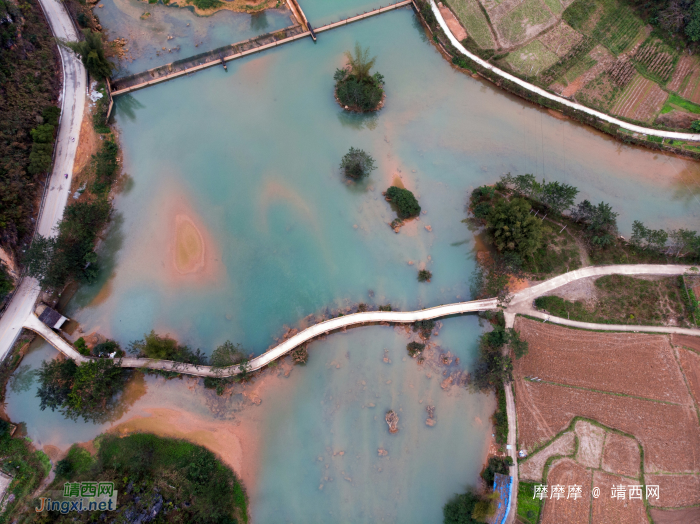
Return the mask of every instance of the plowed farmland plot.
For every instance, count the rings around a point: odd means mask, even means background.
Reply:
[[[578,44],[582,41],[583,36],[568,25],[562,21],[553,28],[542,35],[539,39],[547,48],[561,58],[565,56]]]
[[[660,496],[658,500],[653,499],[649,501],[651,505],[659,507],[677,507],[697,505],[700,504],[700,475],[646,475],[645,480],[647,484],[659,486]]]
[[[593,499],[591,508],[592,520],[593,524],[638,524],[648,522],[643,500],[639,498],[629,499],[628,485],[636,485],[637,483],[625,478],[603,472],[595,471],[593,478],[593,485],[600,488],[601,496]],[[611,497],[612,487],[621,485],[625,488],[624,499]]]
[[[549,323],[542,323],[518,317],[516,328],[530,343],[530,351],[527,357],[518,361],[519,370],[523,375],[562,384],[688,405],[691,400],[667,337],[631,333],[607,334],[585,331],[574,331]],[[572,334],[576,335],[572,344]]]
[[[696,403],[696,405],[700,405],[700,355],[686,349],[680,348],[679,347],[678,352],[682,368],[684,372],[690,389]]]
[[[550,51],[538,40],[534,40],[527,45],[510,53],[506,59],[507,63],[514,69],[523,74],[529,76],[535,76],[555,63],[558,59],[557,55]]]
[[[562,486],[564,490],[563,497],[546,498],[541,524],[559,524],[563,522],[570,524],[588,524],[589,518],[591,473],[583,467],[572,460],[565,458],[555,462],[550,469],[547,479],[547,483],[550,487],[555,486]],[[581,486],[581,497],[576,499],[567,498],[569,485],[576,485]]]
[[[667,86],[670,90],[676,92],[682,97],[695,103],[700,104],[700,59],[696,56],[683,55],[679,60],[671,80]]]
[[[518,448],[534,452],[560,432],[569,428],[575,416],[589,419],[636,438],[644,451],[644,470],[646,474],[671,473],[700,473],[700,426],[696,406],[688,390],[679,357],[666,336],[656,335],[604,333],[575,330],[518,317],[516,328],[530,345],[529,354],[515,362],[514,371],[518,434]],[[609,442],[606,437],[601,464],[603,468],[618,474],[634,474],[638,463],[638,456],[631,441]],[[581,456],[583,461],[593,467],[595,460]],[[591,444],[591,454],[597,448]]]
[[[542,0],[525,0],[506,15],[495,25],[502,45],[507,48],[521,44],[530,39],[535,37],[544,30],[555,24],[557,20],[545,6]]]
[[[632,119],[647,122],[651,122],[660,111],[668,97],[668,93],[664,91],[654,82],[637,74],[618,99],[611,109],[612,113]]]

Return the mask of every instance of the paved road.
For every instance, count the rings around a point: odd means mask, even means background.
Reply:
[[[61,97],[62,111],[55,151],[54,166],[49,183],[49,190],[40,213],[38,228],[38,233],[44,236],[53,235],[55,226],[61,221],[66,204],[70,186],[75,155],[78,144],[86,93],[86,73],[81,61],[71,51],[59,46],[61,56],[63,77],[63,89]],[[5,358],[21,331],[25,321],[31,313],[40,291],[37,281],[26,277],[19,286],[5,312],[0,319],[0,362]],[[62,4],[56,0],[39,0],[48,19],[54,36],[68,40],[78,40],[71,21]],[[65,173],[69,175],[66,180]]]
[[[638,126],[600,112],[549,92],[501,70],[466,50],[450,31],[434,0],[430,0],[430,4],[439,24],[449,39],[452,45],[458,49],[464,55],[484,68],[490,70],[499,76],[518,85],[523,88],[540,96],[595,117],[601,120],[618,125],[622,128],[633,132],[667,138],[695,141],[700,141],[700,134],[696,134],[666,131]]]

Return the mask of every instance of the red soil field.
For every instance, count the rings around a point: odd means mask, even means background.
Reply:
[[[529,343],[530,347],[527,357],[517,360],[515,366],[517,376],[535,377],[556,383],[637,396],[674,403],[689,404],[691,400],[667,337],[666,336],[629,333],[601,333],[567,329],[548,323],[542,323],[519,317],[515,327]]]
[[[678,351],[680,361],[691,391],[697,405],[700,405],[700,355],[688,350],[680,348]]]
[[[515,392],[519,434],[518,447],[529,449],[549,439],[569,425],[575,415],[596,420],[605,425],[636,436],[645,450],[645,471],[649,473],[658,471],[675,472],[700,472],[700,427],[695,409],[688,406],[665,404],[554,385],[517,380]]]
[[[636,478],[638,478],[640,473],[640,458],[639,447],[636,441],[628,437],[614,433],[608,433],[605,443],[603,454],[602,468],[609,472]]]
[[[648,522],[643,500],[637,499],[629,500],[629,485],[634,485],[638,483],[625,478],[595,470],[593,477],[593,486],[600,488],[600,497],[593,499],[592,508],[592,524],[638,524]],[[613,485],[617,488],[621,484],[625,489],[625,500],[611,497]],[[645,491],[642,487],[642,497]]]
[[[700,504],[700,475],[645,475],[645,481],[647,485],[659,485],[659,501],[654,498],[649,500],[649,504],[653,506],[666,507],[678,507],[696,505]]]
[[[589,520],[589,513],[591,493],[591,473],[574,461],[566,458],[557,461],[549,471],[547,479],[549,490],[542,515],[541,524],[560,524],[565,522],[569,524],[587,524]],[[581,485],[581,497],[577,499],[567,498],[569,485]],[[565,486],[562,498],[549,498],[552,494],[552,488],[555,485]]]

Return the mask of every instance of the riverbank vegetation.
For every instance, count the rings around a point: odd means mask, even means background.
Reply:
[[[4,498],[5,504],[3,511],[0,515],[0,522],[13,522],[12,517],[27,510],[31,504],[34,493],[51,469],[49,457],[41,451],[34,450],[30,441],[22,436],[21,427],[16,429],[13,437],[11,424],[4,420],[0,420],[0,454],[3,458],[0,467],[3,473],[12,477]]]
[[[334,75],[336,96],[341,105],[347,110],[363,112],[375,111],[381,108],[384,95],[384,77],[378,72],[371,76],[370,72],[376,61],[376,57],[370,58],[369,48],[363,49],[357,41],[354,50],[354,54],[349,51],[345,53],[347,64],[345,68],[336,70]]]
[[[188,345],[182,345],[168,335],[159,335],[152,330],[149,334],[144,335],[143,339],[134,341],[129,344],[128,351],[135,356],[142,358],[148,358],[162,360],[168,360],[187,364],[200,365],[206,364],[207,358],[199,349],[193,351]],[[228,352],[228,343],[216,349],[212,355],[213,359],[224,359],[223,355],[225,351],[229,356],[234,352],[235,347]]]
[[[477,524],[489,522],[487,519],[495,514],[497,507],[498,494],[494,493],[480,493],[476,490],[471,488],[465,493],[461,494],[457,494],[443,506],[443,524]]]
[[[62,515],[56,511],[34,516],[34,522],[128,522],[152,520],[159,522],[196,522],[204,524],[231,524],[248,522],[248,498],[240,479],[210,451],[202,447],[182,440],[160,437],[150,434],[138,433],[121,438],[113,434],[102,435],[95,440],[97,455],[93,456],[84,449],[74,446],[56,468],[57,475],[49,490],[62,490],[66,481],[114,482],[114,488],[119,494],[118,509],[113,512],[87,512]]]
[[[0,141],[0,245],[17,255],[33,234],[40,196],[44,190],[48,168],[51,162],[55,132],[60,111],[56,104],[60,88],[59,59],[54,40],[38,2],[34,1],[18,3],[0,0],[0,46],[3,50],[0,54]]]
[[[368,176],[372,171],[376,169],[374,159],[362,149],[356,149],[351,147],[348,153],[343,158],[340,165],[340,168],[347,177],[358,181]]]
[[[62,41],[63,44],[79,55],[83,64],[93,79],[100,81],[110,76],[114,68],[113,64],[107,59],[103,45],[102,34],[89,29],[83,29],[84,40],[76,41],[78,42]]]
[[[58,410],[69,419],[76,420],[81,417],[86,421],[101,423],[114,418],[119,404],[121,393],[131,374],[130,370],[119,367],[119,363],[109,359],[96,360],[77,365],[73,360],[60,357],[43,362],[38,374],[39,386],[37,393],[42,411],[49,407],[52,411]]]

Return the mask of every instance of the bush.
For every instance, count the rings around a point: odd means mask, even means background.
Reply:
[[[692,131],[696,133],[700,133],[700,120],[696,120],[692,122],[691,127],[691,131]]]
[[[418,342],[413,341],[408,344],[407,345],[407,350],[411,357],[413,357],[420,353],[424,350],[425,346],[425,344],[418,343]]]
[[[4,264],[0,260],[0,302],[14,289],[14,285],[12,280]]]
[[[88,356],[90,355],[90,351],[83,337],[81,337],[76,340],[74,344],[73,344],[75,348],[81,355]]]
[[[387,304],[387,305],[380,306],[378,307],[378,311],[385,311],[389,312],[392,311],[392,307],[391,304]]]
[[[419,270],[418,275],[418,281],[421,282],[430,282],[430,281],[432,277],[432,273],[428,270]]]
[[[109,358],[112,354],[116,353],[115,357],[120,357],[124,355],[124,351],[122,351],[119,345],[116,341],[110,340],[105,341],[105,342],[98,344],[93,348],[92,352],[94,357]]]
[[[413,332],[419,332],[421,337],[424,339],[429,339],[431,335],[435,325],[435,321],[431,319],[427,320],[416,321],[413,325]]]
[[[172,339],[167,335],[163,336],[157,335],[153,329],[150,333],[145,335],[144,339],[131,342],[129,348],[130,352],[140,357],[172,361],[200,365],[206,363],[206,358],[198,349],[194,351],[186,345],[179,345],[176,340]],[[212,355],[213,359],[218,349]]]
[[[351,147],[348,153],[343,158],[340,165],[341,169],[347,177],[357,180],[359,180],[369,175],[376,167],[373,158],[363,150]]]
[[[421,208],[412,192],[406,189],[392,186],[386,190],[386,198],[397,207],[397,213],[400,219],[404,219],[419,215],[421,211]]]
[[[489,487],[493,485],[496,473],[505,475],[509,475],[509,468],[513,463],[511,456],[501,457],[497,457],[493,456],[488,458],[488,464],[481,473],[481,476]]]
[[[82,62],[91,76],[97,80],[101,80],[111,75],[113,67],[112,63],[106,58],[102,43],[102,34],[88,29],[84,29],[85,40],[74,42],[64,41],[63,43],[81,57]]]
[[[493,416],[495,439],[498,444],[507,444],[509,430],[508,423],[506,397],[503,386],[496,391],[497,401],[497,408]]]
[[[292,351],[292,358],[295,364],[306,364],[308,360],[308,351],[306,346],[302,345]]]

